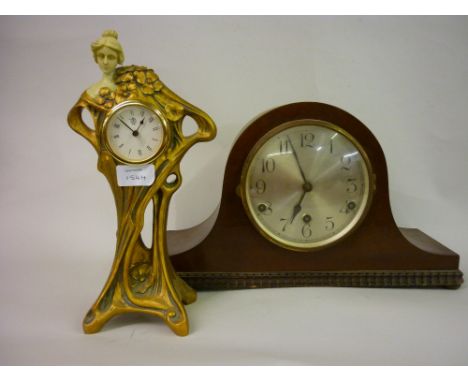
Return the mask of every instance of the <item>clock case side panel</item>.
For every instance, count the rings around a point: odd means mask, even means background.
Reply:
[[[227,162],[220,208],[218,218],[211,232],[202,243],[188,251],[171,257],[175,268],[185,280],[198,289],[228,289],[261,287],[319,285],[352,286],[442,287],[458,287],[462,282],[462,275],[458,268],[459,256],[417,230],[400,229],[395,223],[390,206],[386,163],[383,151],[377,140],[364,124],[348,113],[331,105],[313,102],[302,102],[278,107],[260,116],[249,124],[234,144]],[[257,141],[273,128],[287,122],[305,119],[323,120],[344,129],[358,141],[366,153],[371,163],[375,187],[371,204],[361,224],[346,238],[327,248],[309,252],[297,252],[282,248],[265,239],[253,226],[248,218],[239,195],[239,187],[243,165],[250,151]]]

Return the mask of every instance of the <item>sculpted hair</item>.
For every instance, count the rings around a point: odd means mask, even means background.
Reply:
[[[124,53],[121,45],[118,40],[118,33],[114,30],[105,30],[100,38],[91,44],[91,47],[93,54],[94,59],[97,63],[97,51],[103,47],[107,47],[117,52],[118,59],[118,63],[121,64],[124,62]]]

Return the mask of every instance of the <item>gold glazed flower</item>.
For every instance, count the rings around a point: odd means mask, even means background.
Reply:
[[[154,89],[156,92],[160,91],[163,87],[163,86],[162,82],[158,81],[155,81],[152,85]]]
[[[151,95],[155,92],[154,91],[153,87],[151,87],[146,85],[144,86],[143,86],[141,90],[142,90],[143,94],[147,95]]]
[[[129,82],[134,80],[134,72],[137,71],[147,70],[147,68],[142,66],[141,66],[129,65],[131,66],[126,66],[117,68],[116,71],[116,81],[115,81],[117,84],[123,82]]]
[[[132,96],[136,96],[137,92],[137,87],[135,83],[131,82],[122,82],[117,85],[117,89],[116,102],[118,103],[122,102],[126,100],[130,97]]]
[[[141,283],[147,280],[147,279],[151,272],[151,265],[148,263],[137,263],[131,268],[130,273],[131,278],[136,282]]]
[[[116,102],[121,102],[136,94],[138,88],[144,95],[149,96],[154,95],[155,92],[159,92],[163,87],[162,83],[157,75],[154,71],[143,66],[139,66],[131,65],[132,66],[118,68],[116,72],[116,82],[118,89]]]
[[[124,74],[119,78],[121,82],[128,82],[133,80],[133,76],[132,73],[126,73]]]
[[[147,83],[154,83],[157,79],[158,81],[158,76],[152,70],[148,70],[146,74],[146,79]]]
[[[116,99],[116,93],[107,87],[103,87],[99,89],[98,95],[96,98],[96,102],[107,109],[109,109],[113,107],[115,103]]]
[[[165,105],[165,109],[167,116],[168,119],[172,121],[176,121],[180,119],[183,115],[183,107],[179,104],[172,102]]]
[[[146,82],[146,76],[144,72],[142,71],[135,71],[134,73],[134,77],[139,84],[144,85]]]
[[[132,266],[129,273],[130,277],[130,283],[137,293],[143,294],[148,290],[151,285],[152,277],[152,267],[150,263],[144,262],[140,262],[142,263],[137,263]]]

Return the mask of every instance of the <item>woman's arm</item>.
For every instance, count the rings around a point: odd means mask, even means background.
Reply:
[[[82,117],[82,112],[86,107],[86,102],[81,99],[72,107],[69,113],[67,120],[70,127],[76,132],[82,136],[90,142],[93,146],[98,153],[99,151],[99,144],[95,130],[90,128],[83,122]]]

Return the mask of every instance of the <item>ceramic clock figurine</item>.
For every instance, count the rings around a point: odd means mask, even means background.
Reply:
[[[71,128],[88,140],[98,153],[98,168],[106,177],[112,189],[117,211],[118,224],[115,257],[108,279],[102,291],[84,319],[83,328],[86,333],[98,332],[108,320],[118,314],[132,312],[146,313],[160,317],[177,335],[187,335],[189,330],[187,315],[183,306],[196,300],[196,293],[174,271],[167,255],[166,234],[167,213],[171,195],[181,186],[180,161],[187,150],[196,143],[213,139],[216,133],[216,126],[208,115],[178,96],[165,86],[153,70],[143,66],[118,66],[124,62],[124,53],[115,31],[109,30],[91,45],[93,56],[102,73],[101,80],[87,88],[68,114],[68,121]],[[147,247],[141,237],[145,210],[152,199],[154,207],[152,247]],[[185,118],[193,118],[199,129],[191,135],[184,135],[182,127]],[[94,126],[88,126],[83,122],[82,113],[85,108],[91,114]]]

